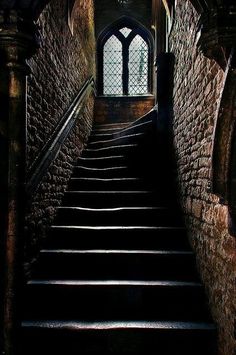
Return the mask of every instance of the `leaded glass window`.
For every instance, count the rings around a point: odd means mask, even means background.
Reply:
[[[148,93],[148,56],[149,52],[148,45],[140,35],[136,35],[136,36],[131,43],[129,47],[129,95],[139,95]]]
[[[127,4],[129,0],[118,0],[119,1],[117,2],[123,6]]]
[[[132,31],[132,30],[126,27],[125,27],[121,29],[120,28],[120,32],[125,36],[123,37],[128,37],[128,36]]]
[[[104,57],[103,59],[104,69],[103,73],[104,77],[104,95],[123,95],[122,74],[123,63],[122,50],[122,44],[116,36],[112,35],[107,41],[104,46]]]
[[[136,95],[144,95],[150,93],[151,89],[151,44],[152,42],[149,36],[141,26],[141,28],[131,22],[131,23],[112,27],[108,32],[104,31],[103,37],[101,36],[100,42],[98,45],[102,54],[99,58],[98,65],[99,69],[98,76],[102,73],[102,81],[100,80],[98,84],[100,94],[109,96]]]

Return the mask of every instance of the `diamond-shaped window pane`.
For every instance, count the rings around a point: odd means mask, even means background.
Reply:
[[[122,6],[123,5],[127,4],[129,0],[118,0],[118,4],[119,2]]]
[[[129,50],[129,95],[140,95],[148,93],[148,64],[149,50],[148,45],[140,35],[136,35],[130,45]]]
[[[104,95],[122,95],[123,93],[122,72],[123,64],[122,49],[122,45],[118,38],[113,34],[107,41],[104,46],[103,58],[104,60],[104,73],[103,77],[104,91]]]
[[[132,31],[132,30],[126,27],[125,27],[121,29],[120,28],[120,32],[125,36],[123,37],[128,37],[128,36]]]

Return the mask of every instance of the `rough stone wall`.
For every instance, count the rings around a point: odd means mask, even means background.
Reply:
[[[40,152],[40,150],[48,139],[53,131],[55,126],[63,115],[71,103],[81,87],[89,76],[95,74],[95,49],[93,7],[93,0],[77,0],[77,11],[74,11],[74,33],[73,36],[68,25],[67,8],[67,0],[52,0],[40,16],[38,23],[40,31],[41,45],[37,53],[28,63],[32,72],[29,79],[28,98],[28,117],[27,148],[28,164],[30,165]]]
[[[199,268],[208,293],[213,316],[219,328],[219,355],[235,355],[236,344],[234,328],[236,305],[235,276],[236,266],[236,247],[235,238],[229,234],[228,225],[228,208],[220,203],[218,198],[210,192],[209,187],[212,165],[211,154],[213,141],[214,127],[219,102],[224,82],[224,72],[215,62],[204,57],[197,48],[197,24],[199,17],[189,1],[177,0],[175,20],[170,37],[170,51],[174,53],[175,57],[174,88],[174,115],[173,128],[174,142],[177,164],[180,193],[190,238],[193,246],[196,251]]]
[[[155,104],[155,100],[153,96],[142,98],[137,97],[135,98],[123,97],[119,99],[117,97],[113,98],[109,98],[97,97],[95,101],[95,121],[99,123],[105,123],[109,122],[110,123],[122,122],[129,121],[127,122],[133,121],[139,118],[147,113],[152,109]]]
[[[32,72],[29,79],[28,96],[27,162],[29,168],[36,158],[54,130],[57,124],[72,102],[85,82],[95,71],[95,50],[93,4],[93,0],[77,0],[77,7],[74,12],[74,30],[72,36],[67,20],[67,0],[52,0],[41,15],[38,21],[41,39],[41,47],[35,56],[28,62]],[[46,228],[51,224],[55,215],[55,209],[61,202],[67,183],[72,171],[72,165],[77,159],[90,132],[92,124],[94,99],[91,95],[76,125],[66,140],[57,158],[51,165],[48,172],[44,177],[41,185],[33,197],[28,207],[28,214],[26,218],[26,270],[37,253],[41,238],[45,233]]]

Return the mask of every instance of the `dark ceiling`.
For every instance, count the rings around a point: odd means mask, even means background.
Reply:
[[[143,24],[146,28],[151,29],[152,7],[152,0],[127,0],[123,6],[119,2],[119,0],[95,0],[95,21],[96,35],[97,37],[103,31],[105,27],[111,24],[118,19],[123,16],[128,16],[132,17]]]

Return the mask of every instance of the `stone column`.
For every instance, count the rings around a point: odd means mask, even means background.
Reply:
[[[35,44],[35,34],[33,22],[27,21],[22,17],[20,13],[13,10],[2,10],[0,13],[0,212],[0,250],[1,290],[0,294],[1,314],[1,326],[2,332],[0,342],[2,345],[1,353],[5,355],[15,355],[18,347],[17,340],[20,317],[20,295],[22,284],[23,270],[24,220],[25,163],[26,137],[26,94],[27,88],[26,80],[28,72],[26,61],[34,52]]]

